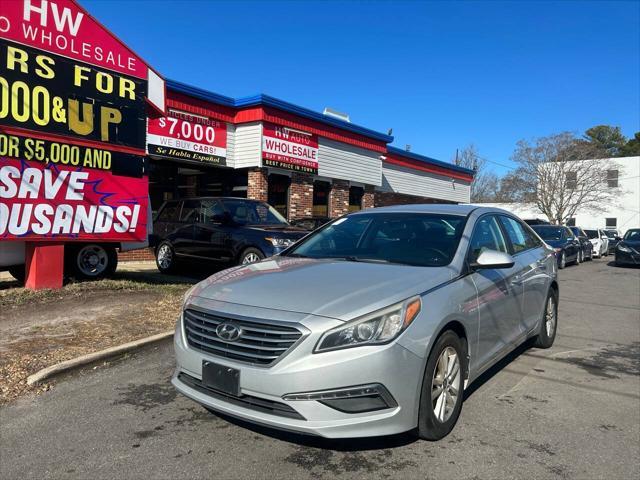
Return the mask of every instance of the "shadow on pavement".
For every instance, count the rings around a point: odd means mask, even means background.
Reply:
[[[255,424],[217,412],[211,413],[235,425],[272,438],[303,446],[345,452],[385,449],[405,446],[419,439],[415,430],[395,435],[378,437],[339,439],[329,439],[280,430]],[[464,392],[464,402],[476,391],[517,358],[531,348],[529,342],[525,342],[477,378]]]
[[[303,446],[345,452],[375,450],[394,448],[405,446],[418,440],[417,434],[413,431],[387,436],[359,438],[330,439],[280,430],[255,424],[217,412],[209,411],[214,415],[237,426],[271,438]]]

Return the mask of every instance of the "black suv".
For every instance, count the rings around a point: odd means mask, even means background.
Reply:
[[[266,203],[242,198],[206,197],[178,200],[170,200],[163,204],[154,220],[152,244],[155,248],[157,268],[162,272],[167,273],[173,271],[179,263],[189,260],[239,264],[249,264],[278,253],[307,234],[304,230],[291,226],[275,209]]]

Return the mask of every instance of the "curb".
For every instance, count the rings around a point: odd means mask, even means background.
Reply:
[[[31,375],[27,379],[27,385],[33,385],[51,377],[88,364],[134,350],[144,346],[164,340],[173,336],[175,330],[170,330],[151,336],[113,347],[100,351],[87,354],[47,367]]]

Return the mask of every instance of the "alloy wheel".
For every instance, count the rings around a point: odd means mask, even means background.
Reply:
[[[250,264],[255,263],[261,260],[261,259],[257,254],[253,252],[249,252],[244,256],[242,261],[242,265],[246,265]]]
[[[442,423],[446,422],[451,416],[456,405],[461,388],[461,372],[459,356],[454,348],[448,346],[442,352],[437,362],[432,381],[431,394],[432,406],[434,414],[437,420]]]
[[[164,271],[169,268],[171,264],[172,260],[173,254],[169,245],[163,243],[158,250],[157,258],[158,264]]]
[[[545,315],[545,325],[547,337],[552,338],[553,334],[556,327],[556,314],[555,301],[553,296],[550,296],[548,300]]]
[[[563,251],[561,254],[560,263],[560,267],[561,269],[565,268],[566,264],[566,259],[565,254]]]

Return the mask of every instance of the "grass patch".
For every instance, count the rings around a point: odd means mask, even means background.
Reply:
[[[0,290],[0,308],[7,308],[36,303],[45,303],[101,292],[111,292],[115,294],[119,292],[152,291],[168,294],[181,294],[189,288],[191,283],[178,281],[172,284],[172,279],[162,279],[155,278],[150,274],[141,274],[136,272],[118,274],[115,278],[95,281],[77,282],[68,283],[58,290],[42,290],[34,291],[19,287]]]

